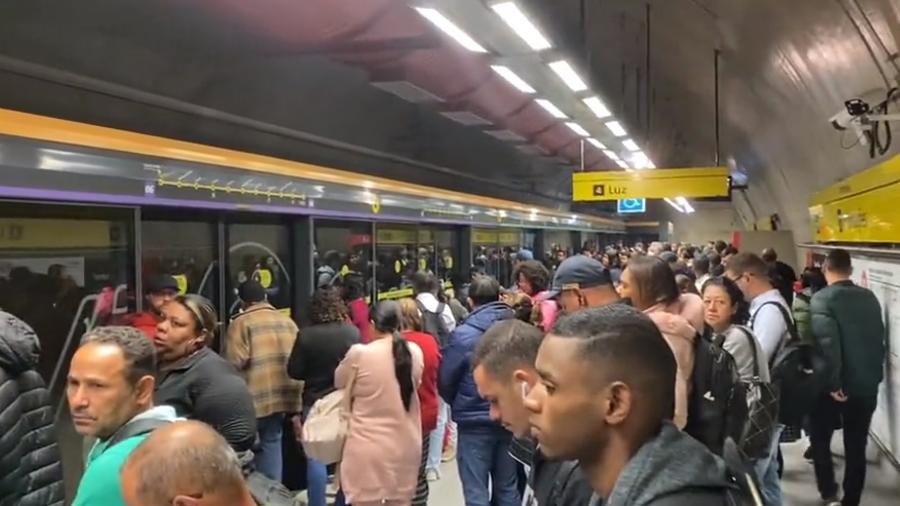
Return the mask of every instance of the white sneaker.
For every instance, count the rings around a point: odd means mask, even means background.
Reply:
[[[440,480],[441,476],[440,477],[440,472],[436,469],[428,469],[426,472],[426,479],[428,482],[432,482]]]

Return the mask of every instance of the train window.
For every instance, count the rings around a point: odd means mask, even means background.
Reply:
[[[545,261],[551,269],[555,269],[561,262],[573,254],[573,250],[574,246],[571,232],[560,230],[547,230],[545,233],[545,248],[548,250],[544,252],[545,257]]]
[[[434,234],[435,252],[437,256],[435,260],[435,272],[442,281],[446,282],[452,280],[455,274],[464,274],[460,269],[467,267],[458,264],[459,231],[452,229],[435,229]]]
[[[376,225],[376,269],[378,299],[394,299],[411,295],[411,276],[417,272],[435,272],[435,254],[434,235],[432,230],[413,226],[387,224],[385,225]]]
[[[372,223],[315,219],[314,224],[315,254],[315,278],[317,286],[331,283],[342,277],[352,274],[362,282],[365,297],[373,292],[372,245]]]
[[[117,318],[134,310],[133,213],[127,209],[101,209],[77,206],[60,206],[45,204],[0,203],[0,269],[0,308],[17,316],[33,327],[41,342],[41,355],[38,369],[55,393],[59,395],[70,358],[82,334],[91,327],[113,323]]]
[[[286,225],[278,224],[243,223],[230,223],[228,227],[227,300],[228,317],[236,315],[240,309],[240,302],[237,296],[237,288],[247,279],[256,279],[266,290],[269,303],[287,315],[291,315],[292,299],[292,279],[289,230]]]
[[[218,289],[219,283],[216,223],[202,222],[160,221],[148,220],[141,223],[142,251],[142,277],[145,289],[148,283],[155,277],[165,274],[173,276],[177,282],[179,294],[198,294],[206,297],[218,308]]]

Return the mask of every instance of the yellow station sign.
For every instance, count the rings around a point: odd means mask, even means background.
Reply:
[[[819,242],[873,243],[900,243],[900,214],[897,210],[897,196],[900,192],[900,156],[896,156],[824,189],[812,197],[809,208],[815,239]]]
[[[611,171],[579,172],[573,174],[573,201],[612,201],[621,199],[644,198],[657,199],[683,197],[692,198],[727,197],[730,191],[729,172],[726,167],[711,167],[707,168],[687,168],[642,170],[630,172]]]

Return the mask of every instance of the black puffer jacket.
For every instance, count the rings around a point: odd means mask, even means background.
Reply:
[[[40,349],[37,337],[29,326],[11,314],[0,311],[0,506],[62,506],[64,499],[61,463],[55,435],[53,415],[49,393],[40,374],[35,371]]]

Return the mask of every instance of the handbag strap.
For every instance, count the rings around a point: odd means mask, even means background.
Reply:
[[[760,378],[760,375],[758,359],[758,353],[756,339],[752,333],[744,327],[740,325],[734,326],[744,335],[750,344],[752,350],[753,364],[754,377],[758,379]]]
[[[353,368],[353,375],[347,385],[344,389],[344,395],[342,401],[342,408],[345,412],[349,414],[352,408],[352,401],[353,389],[357,378],[358,372],[358,366],[354,365]]]

